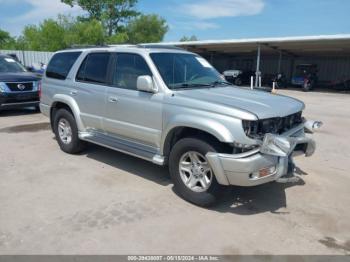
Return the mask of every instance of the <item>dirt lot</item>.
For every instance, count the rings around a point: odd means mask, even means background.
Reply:
[[[214,209],[205,209],[194,206],[180,199],[173,191],[167,170],[139,159],[93,145],[83,154],[76,156],[67,155],[60,151],[49,128],[48,119],[29,110],[1,112],[0,120],[0,254],[7,254],[346,254],[350,254],[350,152],[349,134],[350,124],[350,94],[289,91],[279,92],[302,99],[308,105],[304,115],[311,119],[323,120],[324,124],[323,130],[314,135],[318,145],[317,154],[308,159],[297,159],[298,166],[304,172],[303,181],[297,184],[270,184],[253,188],[232,187],[221,204]]]

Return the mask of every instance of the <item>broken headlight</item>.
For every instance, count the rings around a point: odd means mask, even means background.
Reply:
[[[263,139],[264,135],[269,133],[274,134],[281,134],[302,123],[303,122],[302,117],[302,111],[294,114],[283,117],[279,117],[259,120],[253,121],[243,120],[242,123],[245,134],[249,137],[256,139]]]

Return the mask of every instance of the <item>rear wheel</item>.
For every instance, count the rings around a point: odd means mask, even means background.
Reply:
[[[172,180],[173,180],[175,189],[181,197],[190,202],[200,206],[209,206],[215,203],[219,195],[221,186],[216,181],[215,175],[210,166],[208,161],[205,156],[209,152],[217,152],[217,150],[206,142],[193,138],[184,138],[177,142],[171,151],[169,159],[169,169]]]
[[[307,92],[313,89],[314,83],[313,81],[305,81],[303,86],[303,90],[306,92]]]
[[[234,84],[238,86],[241,86],[242,84],[242,80],[240,78],[236,78],[234,81]]]
[[[84,148],[84,142],[79,139],[78,134],[78,129],[74,118],[71,112],[65,109],[59,109],[54,116],[54,130],[57,141],[62,151],[71,154],[75,154],[81,152]]]

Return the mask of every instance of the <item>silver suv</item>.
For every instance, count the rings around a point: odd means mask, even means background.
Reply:
[[[301,114],[305,106],[301,101],[288,97],[236,87],[224,81],[223,77],[203,58],[196,54],[172,47],[145,46],[113,46],[59,51],[53,56],[47,68],[43,81],[40,107],[42,112],[49,117],[60,148],[65,152],[73,154],[82,151],[87,141],[147,160],[159,165],[168,165],[175,188],[184,199],[201,206],[207,206],[215,202],[223,186],[233,185],[244,186],[254,186],[274,181],[286,181],[293,180],[294,172],[293,155],[300,154],[311,157],[316,147],[314,141],[305,136],[305,125],[311,126],[316,124],[305,121]]]

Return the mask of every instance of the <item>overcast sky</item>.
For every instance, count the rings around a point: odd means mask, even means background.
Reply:
[[[250,37],[289,36],[294,36],[328,34],[350,33],[350,0],[139,0],[138,10],[148,13],[156,13],[167,19],[170,29],[164,40],[169,41],[177,41],[184,35],[196,35],[200,40],[213,39],[224,39]],[[0,0],[0,28],[8,31],[13,35],[19,35],[26,24],[36,24],[46,18],[56,17],[58,13],[76,15],[83,13],[79,8],[72,8],[63,4],[58,0]]]

